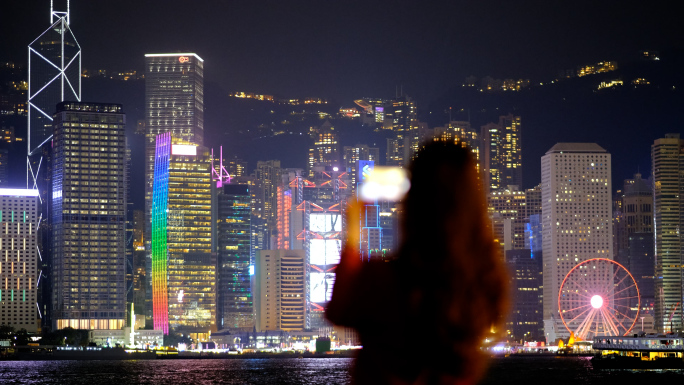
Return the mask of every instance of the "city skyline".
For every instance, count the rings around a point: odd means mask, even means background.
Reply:
[[[666,315],[681,329],[681,267],[674,267],[684,259],[680,240],[669,242],[684,211],[660,182],[678,178],[679,162],[673,155],[682,145],[675,128],[661,123],[678,114],[662,100],[675,104],[681,99],[678,72],[656,77],[661,58],[652,48],[671,53],[684,48],[661,37],[670,27],[655,28],[649,16],[638,29],[645,35],[629,44],[601,46],[626,27],[623,21],[604,22],[615,28],[592,43],[563,40],[568,52],[551,59],[539,53],[542,40],[504,48],[476,34],[466,48],[453,40],[463,33],[447,22],[457,21],[437,12],[468,6],[409,2],[346,8],[338,4],[309,9],[273,3],[268,10],[202,3],[181,17],[173,0],[158,8],[146,3],[129,14],[117,45],[108,45],[107,19],[97,32],[91,29],[103,9],[77,0],[71,3],[70,26],[80,41],[62,41],[60,53],[54,38],[23,43],[22,54],[14,54],[13,42],[0,44],[2,69],[28,54],[27,112],[2,113],[2,129],[11,144],[19,117],[31,128],[34,73],[40,75],[33,59],[42,51],[92,70],[129,65],[145,77],[120,93],[107,92],[123,86],[106,78],[92,79],[61,67],[45,87],[61,84],[61,98],[68,86],[77,100],[55,105],[54,122],[41,133],[44,174],[38,186],[44,221],[36,241],[44,250],[50,275],[43,283],[50,298],[36,298],[37,310],[47,303],[53,328],[106,329],[136,328],[127,315],[127,289],[135,291],[147,325],[165,334],[182,332],[203,343],[224,325],[235,330],[264,332],[262,325],[290,325],[284,331],[333,328],[323,315],[331,295],[348,229],[346,205],[363,176],[362,166],[407,166],[420,148],[431,140],[470,144],[489,195],[490,219],[496,238],[510,263],[530,271],[520,276],[539,280],[538,263],[523,263],[534,241],[544,246],[528,255],[543,260],[543,315],[548,342],[567,336],[560,297],[567,273],[589,259],[634,258],[647,283],[655,279],[654,310],[656,329],[667,328]],[[401,243],[402,207],[392,201],[366,205],[360,245],[368,259],[392,260]],[[618,248],[612,238],[621,219],[628,226],[636,220],[629,207],[631,196],[612,191],[628,168],[631,177],[641,169],[654,175],[640,187],[644,195],[654,186],[653,203],[640,210],[653,213],[653,235],[621,238]],[[349,38],[362,36],[371,27],[348,28],[349,21],[368,17],[369,9],[394,18],[393,23],[417,18],[413,26],[349,43]],[[146,254],[134,261],[145,284],[134,286],[123,247],[126,221],[139,221],[136,251]],[[193,17],[202,10],[225,11],[227,21],[246,11],[269,16],[253,25],[214,26],[212,14],[200,28]],[[460,65],[458,54],[485,47],[503,54],[526,46],[529,54],[494,65],[482,64],[488,54],[471,54],[469,65]],[[227,141],[226,160],[219,158],[218,169],[228,167],[245,174],[222,177],[214,189],[215,151]],[[229,91],[241,88],[249,92],[293,95],[302,99],[289,101],[264,95],[239,102]],[[247,124],[231,119],[237,105],[261,117]],[[174,28],[154,28],[170,11],[180,22]],[[297,294],[286,292],[269,278],[269,272],[297,288]],[[528,81],[535,77],[562,78],[563,87]],[[328,12],[329,31],[317,33],[318,17]],[[536,304],[542,289],[530,281],[528,297]],[[679,217],[658,217],[664,201]],[[28,24],[46,29],[48,11]],[[519,20],[548,20],[514,9]],[[645,113],[648,103],[662,109],[663,117]],[[144,214],[126,218],[126,210],[139,209],[144,198]],[[85,274],[106,274],[96,283],[84,281]],[[656,275],[647,275],[651,252],[655,257]],[[248,283],[254,274],[263,284],[259,292]],[[602,4],[589,20],[608,11]],[[102,95],[116,100],[93,104]],[[672,67],[677,55],[662,57]],[[662,158],[670,162],[667,170],[659,168]],[[522,27],[511,35],[535,32]],[[491,17],[511,7],[500,5]],[[311,24],[293,25],[309,16]],[[56,10],[70,3],[56,0]],[[588,53],[577,56],[577,44]],[[295,266],[282,260],[296,257]],[[57,29],[65,30],[66,15]],[[632,118],[631,127],[618,123]],[[585,25],[582,34],[597,27]],[[133,20],[148,20],[140,27]],[[0,28],[0,36],[13,36]]]

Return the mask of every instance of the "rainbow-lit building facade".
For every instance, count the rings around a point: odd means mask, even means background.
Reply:
[[[152,226],[151,244],[152,268],[153,328],[169,334],[169,328],[189,333],[206,333],[216,329],[216,256],[212,254],[212,213],[211,158],[208,149],[176,137],[171,133],[164,133],[156,136],[156,143],[152,208],[151,212]]]

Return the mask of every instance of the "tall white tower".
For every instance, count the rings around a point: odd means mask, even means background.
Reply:
[[[542,158],[542,238],[543,260],[543,310],[545,334],[549,343],[559,337],[566,338],[569,334],[560,320],[558,305],[558,295],[562,281],[570,270],[579,263],[594,258],[613,258],[612,246],[611,165],[611,155],[604,149],[594,143],[557,143]]]
[[[28,84],[28,150],[27,188],[37,188],[41,163],[40,159],[41,147],[52,138],[52,122],[57,104],[63,101],[81,101],[81,49],[70,28],[69,0],[66,4],[66,11],[55,11],[52,0],[50,8],[50,18],[51,26],[46,30],[28,46],[29,59],[28,64],[29,79]]]

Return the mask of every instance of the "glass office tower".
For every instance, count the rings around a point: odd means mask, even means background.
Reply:
[[[217,309],[219,328],[240,329],[251,331],[254,325],[253,306],[253,298],[250,286],[251,216],[251,204],[250,185],[226,184],[219,188],[217,199],[217,234],[216,241],[218,249],[218,294]]]
[[[125,182],[124,178],[125,118],[121,104],[106,104],[75,102],[63,102],[58,105],[54,120],[52,187],[48,199],[52,201],[51,210],[53,263],[52,267],[53,299],[53,328],[60,329],[67,327],[78,329],[119,329],[124,326],[125,314],[125,249],[124,245],[125,225]]]
[[[192,333],[204,333],[215,329],[216,259],[212,254],[211,171],[211,159],[207,149],[174,136],[169,132],[157,136],[156,145],[152,213],[152,236],[151,240],[153,317],[154,328],[168,334],[170,328]]]

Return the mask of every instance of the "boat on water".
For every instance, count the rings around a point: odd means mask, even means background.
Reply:
[[[597,353],[591,360],[594,368],[603,369],[684,369],[684,335],[672,333],[662,334],[649,333],[651,334],[634,334],[630,336],[596,336],[593,340],[593,348]]]

